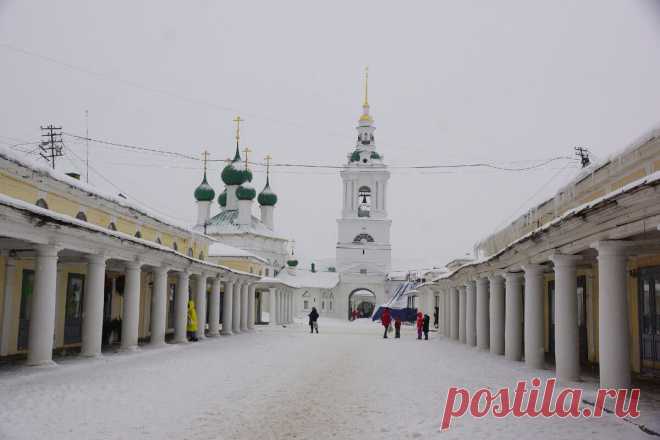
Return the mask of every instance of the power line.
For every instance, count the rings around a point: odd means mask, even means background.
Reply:
[[[444,164],[426,165],[388,166],[389,169],[413,170],[436,169],[479,168],[488,168],[503,171],[519,172],[532,170],[541,168],[553,162],[561,160],[567,160],[574,161],[574,157],[562,156],[558,156],[547,159],[543,159],[540,163],[533,165],[521,167],[506,167],[490,163],[481,162],[475,163]],[[90,137],[77,135],[72,133],[63,133],[66,135],[80,140],[93,142],[129,150],[159,154],[166,156],[182,158],[188,160],[201,161],[200,158],[186,154],[166,150],[158,147],[134,145],[109,141]],[[288,168],[340,169],[347,168],[343,165],[317,164],[307,163],[271,163],[271,167]],[[248,162],[252,165],[259,166],[265,166],[265,164],[258,162]],[[224,162],[227,160],[215,159],[207,162]]]
[[[53,169],[55,169],[55,159],[63,155],[62,127],[56,127],[50,124],[47,127],[41,126],[41,130],[45,133],[41,135],[47,139],[40,143],[41,157],[50,162]]]

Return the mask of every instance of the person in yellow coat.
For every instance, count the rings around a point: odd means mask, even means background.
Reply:
[[[195,308],[195,304],[193,300],[189,300],[188,303],[187,331],[188,340],[190,341],[197,342],[198,340],[196,334],[198,327],[197,316]]]

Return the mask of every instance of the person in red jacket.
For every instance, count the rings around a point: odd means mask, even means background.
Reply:
[[[422,313],[418,311],[416,322],[417,331],[418,339],[421,340],[422,338],[422,334],[424,323],[424,317]]]
[[[400,338],[401,321],[400,317],[397,316],[395,319],[394,328],[395,326],[395,338]]]
[[[381,322],[384,327],[384,338],[387,338],[387,333],[389,326],[391,322],[391,317],[390,312],[388,308],[384,308],[381,318]]]

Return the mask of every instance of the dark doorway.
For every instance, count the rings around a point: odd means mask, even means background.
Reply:
[[[82,315],[85,286],[85,274],[68,273],[65,309],[64,336],[64,344],[72,344],[81,342],[82,330]]]
[[[578,313],[577,320],[578,318],[579,355],[580,365],[586,365],[589,363],[588,354],[588,341],[587,318],[587,289],[586,276],[582,275],[577,277],[577,291]]]
[[[24,269],[22,273],[21,294],[21,300],[19,316],[19,328],[17,340],[17,346],[18,350],[27,350],[29,334],[29,324],[31,308],[31,304],[33,296],[35,272],[29,269]]]
[[[554,364],[555,360],[555,281],[551,279],[548,283],[548,301],[549,323],[548,331],[549,333],[549,338],[548,351],[546,354],[546,360],[549,362]]]
[[[639,320],[641,369],[643,373],[649,373],[658,374],[660,367],[660,267],[646,268],[639,270],[639,285],[638,289],[639,299]]]

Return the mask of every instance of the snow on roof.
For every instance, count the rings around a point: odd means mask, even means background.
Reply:
[[[331,289],[337,286],[339,282],[339,275],[335,272],[313,272],[301,269],[297,269],[290,273],[289,270],[284,270],[279,273],[276,279],[298,288],[312,288]]]
[[[84,229],[137,244],[181,257],[198,264],[221,269],[231,273],[253,277],[259,277],[246,272],[240,271],[224,266],[197,259],[186,255],[161,244],[132,236],[132,235],[109,229],[86,222],[64,214],[58,213],[0,193],[0,205],[4,205],[18,210],[27,211],[31,214],[49,218],[54,221],[61,223],[65,223],[78,228]]]
[[[465,264],[432,280],[434,282],[450,278],[463,269],[469,267],[474,267],[486,262],[494,260],[507,251],[517,245],[569,219],[580,215],[601,205],[606,204],[615,199],[623,194],[648,186],[660,183],[660,171],[657,171],[644,177],[629,183],[618,189],[567,211],[560,216],[546,223],[515,240],[496,253],[486,258],[482,258]]]
[[[154,212],[136,201],[132,201],[128,198],[118,196],[99,189],[87,183],[69,176],[48,166],[44,163],[22,156],[6,147],[0,145],[0,157],[24,167],[28,168],[37,173],[46,177],[60,182],[79,190],[126,208],[132,209],[138,213],[171,227],[181,230],[189,234],[204,235],[192,230],[189,226],[169,217]]]
[[[239,248],[233,247],[220,242],[214,242],[209,245],[209,249],[208,254],[209,257],[229,257],[252,258],[258,260],[267,264],[267,260],[254,254]]]
[[[231,234],[243,234],[250,233],[261,236],[282,240],[288,240],[277,234],[260,221],[256,216],[251,216],[251,224],[247,226],[237,224],[238,210],[227,210],[225,209],[210,219],[206,226],[206,233],[210,235]]]

